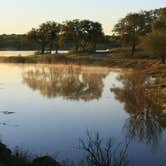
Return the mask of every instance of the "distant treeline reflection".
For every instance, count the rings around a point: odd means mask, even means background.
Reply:
[[[24,72],[23,75],[23,79],[24,83],[34,90],[39,90],[43,96],[45,96],[49,98],[60,97],[62,96],[66,99],[74,100],[78,100],[80,99],[86,101],[87,101],[100,98],[102,94],[104,85],[103,83],[103,79],[107,74],[107,72],[103,73],[91,72],[86,72],[82,71],[81,67],[77,67],[67,66],[63,68],[55,67],[37,67]]]

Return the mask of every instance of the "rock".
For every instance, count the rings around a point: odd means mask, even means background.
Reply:
[[[166,88],[166,84],[161,84],[160,87],[162,88]]]
[[[11,157],[11,152],[12,154],[11,150],[6,147],[7,146],[1,143],[0,144],[0,162],[7,163],[10,161]]]
[[[35,166],[61,166],[61,164],[60,164],[54,159],[48,156],[45,156],[41,157],[34,159],[32,164]]]
[[[0,162],[0,166],[7,166],[5,164]]]

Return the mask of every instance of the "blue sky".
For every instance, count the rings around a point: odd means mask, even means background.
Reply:
[[[125,15],[130,12],[136,12],[141,10],[156,9],[154,8],[166,7],[166,0],[0,0],[0,21],[1,19],[0,33],[8,33],[6,34],[15,33],[25,33],[33,27],[37,26],[44,21],[53,20],[60,22],[70,19],[78,18],[81,19],[89,19],[101,22],[103,24],[104,30],[107,34],[111,33],[113,26],[119,19]]]

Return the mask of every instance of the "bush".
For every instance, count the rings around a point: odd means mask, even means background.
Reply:
[[[153,31],[153,32],[149,34],[145,37],[141,39],[142,46],[145,50],[146,51],[151,55],[153,56],[157,56],[161,58],[162,63],[165,63],[166,53],[166,31]]]

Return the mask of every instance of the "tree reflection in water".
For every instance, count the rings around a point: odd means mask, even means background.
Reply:
[[[65,66],[64,68],[60,67],[37,67],[24,72],[23,75],[23,79],[24,83],[25,83],[34,90],[39,90],[43,96],[45,96],[49,98],[53,98],[55,97],[62,96],[66,99],[76,100],[83,99],[81,100],[88,101],[94,99],[98,99],[101,97],[104,85],[103,83],[103,79],[107,74],[107,72],[101,73],[94,72],[82,71],[81,67]]]
[[[124,132],[127,137],[131,140],[137,140],[143,142],[147,144],[156,145],[158,144],[161,136],[162,131],[165,129],[166,125],[166,117],[162,111],[161,102],[162,96],[160,88],[155,86],[155,80],[150,79],[152,78],[147,78],[147,77],[144,73],[140,72],[136,72],[128,74],[127,74],[118,78],[122,83],[123,85],[121,88],[117,87],[112,88],[111,91],[114,92],[115,96],[120,102],[124,103],[125,110],[130,116],[126,121],[124,125]]]

